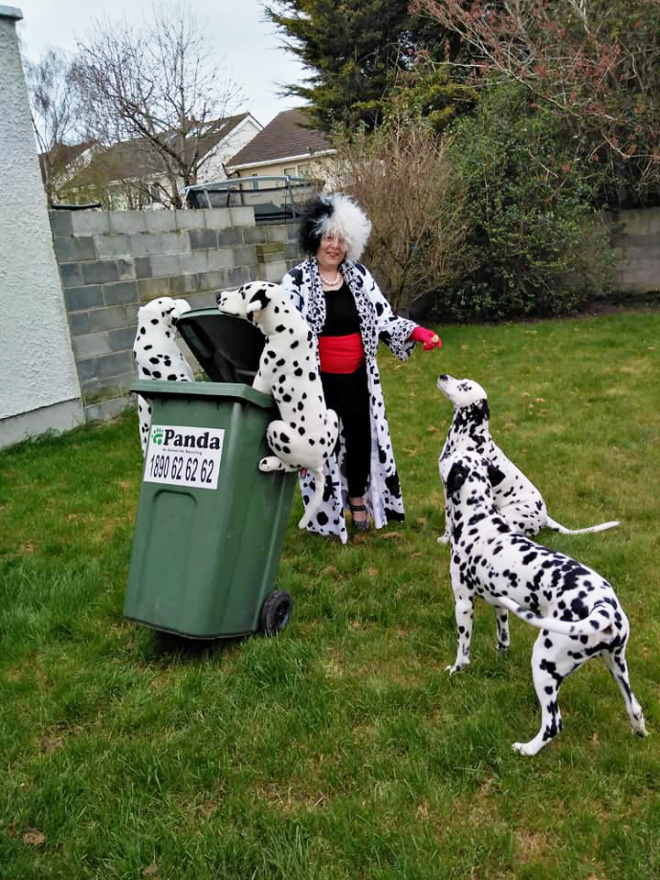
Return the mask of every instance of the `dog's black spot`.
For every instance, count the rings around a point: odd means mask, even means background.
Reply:
[[[488,477],[490,482],[493,487],[495,487],[501,484],[505,478],[505,474],[498,468],[492,464],[488,464]]]

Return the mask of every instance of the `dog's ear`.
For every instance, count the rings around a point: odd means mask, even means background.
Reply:
[[[269,304],[270,300],[266,288],[260,288],[250,298],[247,305],[247,313],[250,314],[262,310]]]
[[[488,464],[487,469],[487,473],[490,484],[494,487],[498,486],[505,478],[505,474],[498,468],[492,464]]]
[[[176,326],[179,316],[179,312],[175,302],[170,299],[164,299],[161,306],[161,317],[166,318],[164,317],[168,316],[172,325]]]
[[[446,484],[447,494],[452,495],[458,491],[464,483],[467,478],[469,472],[467,467],[461,462],[459,461],[452,465],[447,478]]]

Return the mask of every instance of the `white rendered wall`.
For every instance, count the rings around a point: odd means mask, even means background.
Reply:
[[[28,434],[39,434],[49,429],[64,430],[84,421],[80,392],[58,270],[53,249],[51,233],[31,122],[27,92],[15,29],[16,20],[23,18],[20,10],[0,5],[0,447],[16,442]]]
[[[204,165],[198,178],[199,183],[222,180],[227,176],[224,165],[256,136],[263,128],[251,116],[246,119],[224,139],[219,144],[214,155]]]

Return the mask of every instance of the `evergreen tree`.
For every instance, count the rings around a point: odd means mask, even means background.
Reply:
[[[399,120],[407,120],[412,123],[422,123],[431,128],[436,134],[440,134],[452,124],[457,117],[471,113],[478,103],[479,93],[462,79],[452,76],[451,64],[434,62],[429,58],[421,57],[411,72],[402,72],[391,92],[391,100],[385,114],[385,120],[395,118]]]
[[[409,69],[420,48],[422,39],[440,46],[445,30],[434,23],[430,29],[429,19],[417,19],[409,14],[409,0],[276,0],[265,7],[266,15],[287,38],[286,46],[310,72],[306,85],[287,85],[283,93],[304,98],[310,103],[312,124],[328,132],[336,126],[353,129],[362,125],[371,130],[383,120],[390,90],[394,83],[397,71]]]

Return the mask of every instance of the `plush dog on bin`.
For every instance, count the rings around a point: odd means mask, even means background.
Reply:
[[[194,381],[194,372],[176,342],[177,334],[176,325],[181,315],[190,310],[190,306],[186,300],[167,297],[160,297],[149,302],[138,310],[138,328],[133,347],[133,357],[140,379],[160,379],[174,381]],[[146,452],[150,428],[152,407],[142,396],[138,395],[139,430],[143,456]]]
[[[217,295],[218,309],[224,313],[245,318],[259,328],[267,339],[253,384],[255,389],[273,396],[282,417],[271,422],[267,429],[267,441],[274,455],[262,458],[258,468],[265,472],[281,470],[291,472],[306,469],[313,473],[315,489],[314,495],[299,523],[299,528],[306,528],[323,500],[325,464],[338,439],[338,418],[334,410],[327,409],[319,371],[317,340],[285,291],[278,284],[258,281],[245,284],[237,289],[224,291]]]

